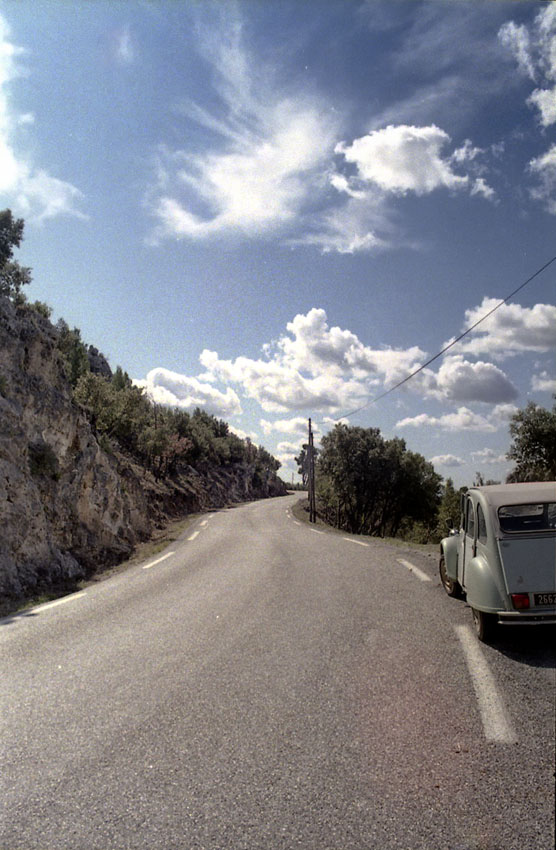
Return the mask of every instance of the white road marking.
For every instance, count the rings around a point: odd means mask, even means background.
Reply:
[[[39,605],[33,608],[29,609],[29,611],[24,613],[36,613],[42,611],[79,599],[86,595],[86,591],[82,591],[77,593],[71,594],[57,600]]]
[[[188,541],[192,541],[198,536],[200,532],[198,531],[196,531],[188,537]]]
[[[208,519],[205,519],[200,523],[201,527],[206,527],[208,524]]]
[[[461,643],[476,696],[486,739],[503,743],[515,743],[517,739],[507,715],[493,676],[477,640],[470,627],[464,626],[453,626]]]
[[[313,533],[320,534],[325,534],[323,533],[325,532],[314,529],[310,529]]]
[[[410,562],[404,559],[397,559],[398,563],[399,563],[415,574],[415,576],[424,582],[429,582],[431,581],[430,577]]]
[[[148,569],[165,560],[175,553],[173,552],[175,551],[171,551],[157,559],[143,566],[143,569]]]
[[[298,521],[295,520],[293,521],[295,525],[299,526],[302,524]]]
[[[367,547],[370,545],[367,543],[349,538],[343,537],[342,539],[348,542],[354,543],[361,546]]]

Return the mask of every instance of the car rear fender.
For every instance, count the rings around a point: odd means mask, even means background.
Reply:
[[[505,593],[501,588],[495,572],[483,556],[479,555],[470,560],[466,567],[465,576],[465,587],[468,603],[471,607],[484,612],[493,612],[504,611],[508,608],[505,603]]]

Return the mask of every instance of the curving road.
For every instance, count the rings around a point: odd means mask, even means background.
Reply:
[[[469,608],[445,595],[437,579],[436,561],[410,550],[333,532],[319,533],[290,515],[293,496],[216,512],[196,521],[183,538],[151,560],[56,603],[0,621],[0,850],[123,850],[129,848],[201,850],[391,850],[546,850],[554,846],[554,656],[547,631],[508,633],[495,648],[478,644],[471,631]]]

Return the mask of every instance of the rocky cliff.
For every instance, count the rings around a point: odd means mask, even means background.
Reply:
[[[137,542],[147,539],[171,518],[207,508],[250,499],[285,494],[285,486],[275,475],[257,476],[247,463],[221,467],[181,467],[173,477],[161,481],[115,447],[104,452],[84,410],[74,402],[57,342],[58,333],[48,320],[27,305],[17,307],[5,298],[0,298],[0,598],[16,599],[87,576],[97,570],[129,556]],[[99,354],[94,348],[90,353],[93,363]]]

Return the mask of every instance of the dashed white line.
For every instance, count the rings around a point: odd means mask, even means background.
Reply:
[[[205,519],[200,523],[201,527],[206,527],[208,524],[208,519]]]
[[[30,609],[27,613],[35,613],[59,606],[76,600],[85,596],[87,592],[82,591],[77,593],[71,594],[54,601],[42,604]]]
[[[369,544],[362,541],[355,540],[351,538],[349,538],[343,537],[342,539],[348,542],[356,544],[362,546],[367,547],[370,545]]]
[[[175,551],[171,551],[157,559],[143,566],[143,569],[149,569],[154,566],[165,560],[175,553],[173,552]]]
[[[302,525],[301,524],[299,521],[295,520],[293,520],[294,524],[298,526]]]
[[[324,534],[325,532],[314,529],[310,529],[313,533],[320,534]]]
[[[198,536],[200,532],[198,531],[196,531],[187,538],[188,541],[192,541]]]
[[[406,567],[410,571],[415,574],[415,576],[424,582],[430,582],[431,580],[429,576],[427,575],[413,564],[411,562],[404,559],[397,559],[397,562]]]
[[[476,696],[486,739],[503,743],[515,743],[517,738],[506,713],[501,696],[499,694],[494,678],[475,636],[469,626],[453,626],[461,643]]]

